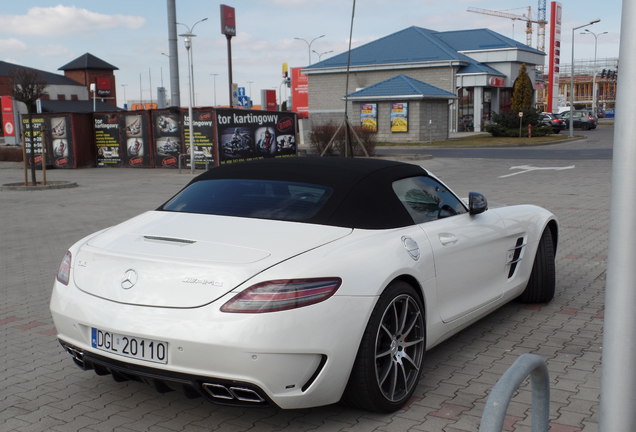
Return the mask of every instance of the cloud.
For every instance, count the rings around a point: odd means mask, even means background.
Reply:
[[[114,15],[109,15],[93,12],[86,9],[69,6],[58,5],[53,7],[34,7],[29,9],[26,15],[0,15],[0,29],[13,34],[33,36],[69,35],[121,27],[131,29],[140,29],[145,23],[145,18],[118,14]]]
[[[25,51],[28,46],[23,42],[14,38],[8,39],[0,39],[0,52],[5,53],[12,53],[16,52],[21,53]]]

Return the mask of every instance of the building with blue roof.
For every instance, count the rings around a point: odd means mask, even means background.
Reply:
[[[545,53],[488,29],[477,29],[441,32],[416,26],[412,26],[350,50],[349,88],[345,88],[347,65],[349,53],[344,52],[303,68],[303,72],[308,76],[309,112],[311,124],[343,119],[345,94],[348,102],[349,119],[353,125],[362,124],[364,120],[373,117],[377,124],[378,137],[381,141],[418,142],[423,138],[446,139],[450,131],[481,131],[493,113],[510,109],[513,83],[522,64],[526,64],[534,88],[541,84],[539,74],[534,74],[535,67],[543,65]],[[406,131],[397,132],[392,126],[392,118],[397,118],[391,104],[402,104],[402,115],[408,124]]]

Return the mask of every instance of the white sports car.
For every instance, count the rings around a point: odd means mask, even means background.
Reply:
[[[554,258],[558,237],[556,217],[541,207],[522,205],[488,209],[485,196],[472,192],[466,204],[421,166],[385,160],[332,158],[278,158],[226,165],[201,174],[162,206],[80,240],[66,252],[55,282],[50,307],[61,344],[79,366],[119,380],[141,380],[163,391],[178,389],[190,396],[202,395],[221,403],[272,405],[287,409],[317,406],[343,401],[364,409],[383,412],[395,411],[407,403],[418,383],[425,351],[514,298],[526,302],[548,302],[553,298],[555,282]]]

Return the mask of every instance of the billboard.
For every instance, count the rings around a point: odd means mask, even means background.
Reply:
[[[131,114],[109,113],[97,113],[93,115],[94,127],[94,136],[97,153],[97,165],[104,167],[153,167],[153,161],[150,143],[150,136],[149,117],[147,112],[136,112]]]
[[[562,17],[562,7],[560,3],[552,0],[550,14],[550,37],[549,58],[548,85],[546,98],[547,100],[547,112],[555,112],[558,106],[559,90],[560,62],[561,21]]]
[[[205,168],[206,164],[213,161],[214,149],[214,111],[210,109],[193,109],[193,125],[192,123],[193,136],[195,168]],[[186,159],[190,161],[190,121],[187,111],[184,114],[183,142],[185,147],[183,152],[187,155]]]
[[[292,110],[297,113],[300,118],[309,118],[308,107],[308,75],[301,73],[302,67],[296,67],[292,69],[291,83],[292,89]]]
[[[297,134],[297,128],[296,114],[289,112],[272,112],[226,109],[219,109],[215,111],[216,117],[216,142],[218,143],[215,160],[217,164],[221,164],[269,157],[296,156],[297,152],[296,138]]]
[[[97,150],[97,165],[100,166],[120,167],[122,162],[120,154],[120,140],[119,114],[115,113],[110,113],[106,114],[93,114],[94,126],[94,137]]]
[[[71,120],[69,115],[44,116],[37,114],[32,116],[31,122],[28,115],[22,115],[22,126],[25,133],[26,153],[30,166],[31,162],[30,156],[31,154],[31,141],[33,141],[34,148],[33,155],[34,165],[39,168],[42,163],[42,159],[43,147],[46,153],[46,163],[47,167],[52,166],[59,168],[72,168],[76,167],[76,149],[74,148],[73,135],[71,129]]]
[[[153,135],[155,152],[154,159],[155,167],[176,168],[178,165],[179,154],[183,153],[181,122],[179,112],[165,111],[153,111],[152,115]]]
[[[220,7],[221,29],[221,33],[229,37],[236,36],[236,25],[235,8],[222,4]]]

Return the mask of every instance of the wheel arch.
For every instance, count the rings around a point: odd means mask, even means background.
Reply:
[[[406,283],[412,286],[415,290],[422,304],[424,313],[425,312],[424,321],[426,325],[426,316],[427,304],[422,287],[418,280],[414,276],[407,274],[403,274],[396,277],[390,282],[386,285],[383,291],[387,289],[393,282],[397,281],[401,281]]]
[[[549,229],[552,238],[555,255],[557,251],[558,241],[559,232],[558,234],[558,225],[556,221],[557,220],[551,219],[547,224],[545,229]]]

